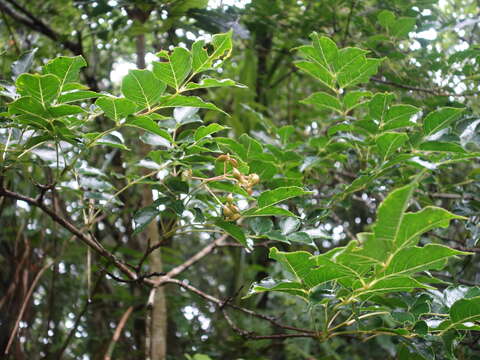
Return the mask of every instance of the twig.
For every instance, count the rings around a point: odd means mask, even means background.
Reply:
[[[13,0],[6,0],[4,1],[0,1],[0,11],[5,14],[9,15],[14,20],[24,25],[28,28],[44,35],[52,40],[57,42],[70,51],[75,55],[84,55],[84,53],[80,34],[78,37],[78,42],[69,41],[66,36],[57,32],[40,19],[35,16],[25,8]],[[98,91],[98,85],[94,76],[87,72],[84,67],[82,71],[89,86],[94,91]]]
[[[433,198],[448,199],[455,199],[472,200],[476,200],[476,199],[473,195],[467,194],[463,194],[445,193],[428,193],[428,197],[429,196]]]
[[[346,27],[345,28],[344,35],[342,41],[342,46],[345,46],[346,41],[349,34],[349,29],[351,21],[355,6],[356,6],[356,0],[352,0],[351,3],[350,10],[347,19]]]
[[[215,304],[220,307],[225,304],[227,306],[244,313],[258,318],[269,322],[273,325],[280,328],[300,332],[306,334],[310,334],[310,337],[318,337],[318,332],[306,329],[303,329],[287,325],[282,324],[271,318],[265,315],[257,313],[255,311],[248,309],[242,307],[229,302],[224,301],[206,293],[191,285],[176,279],[166,279],[163,283],[170,283],[175,284],[189,291],[194,293],[203,298]]]
[[[205,247],[186,261],[180,265],[176,267],[171,270],[164,276],[155,281],[154,287],[157,287],[168,281],[170,279],[175,277],[197,262],[210,253],[225,240],[226,240],[229,235],[225,234],[214,241]]]
[[[479,284],[475,282],[467,280],[465,280],[461,278],[456,278],[450,275],[444,273],[433,271],[430,272],[433,276],[443,278],[449,280],[456,281],[461,284],[471,286],[478,286]]]
[[[136,279],[124,279],[119,277],[115,275],[110,272],[106,271],[106,269],[103,269],[107,275],[116,281],[122,283],[141,283],[146,279],[153,277],[165,276],[167,274],[164,272],[153,272],[145,274],[139,275],[138,274]]]
[[[16,21],[46,36],[52,40],[60,42],[62,45],[73,53],[77,55],[82,54],[82,49],[80,49],[79,44],[66,40],[63,36],[59,34],[47,25],[41,20],[35,17],[28,11],[16,2],[12,0],[6,0],[6,2],[0,2],[0,10],[11,17]],[[13,8],[6,4],[8,2]]]
[[[23,302],[18,315],[13,329],[11,333],[5,349],[4,354],[7,355],[14,339],[18,329],[21,320],[25,311],[27,305],[29,301],[38,282],[45,271],[54,263],[49,262],[42,267],[35,277],[29,289]]]
[[[480,248],[472,248],[461,246],[451,246],[451,248],[461,251],[477,253],[480,253]]]
[[[107,352],[104,357],[104,360],[111,360],[111,356],[115,347],[116,343],[117,343],[123,329],[134,308],[131,305],[125,312],[122,316],[117,326],[111,341],[108,348]]]
[[[407,90],[422,92],[437,96],[450,97],[448,96],[457,97],[466,97],[477,96],[474,94],[467,93],[459,94],[448,92],[443,91],[445,90],[437,89],[425,88],[413,86],[402,84],[387,80],[382,79],[375,77],[371,77],[370,79],[375,82],[379,83],[393,86]]]
[[[73,234],[80,240],[95,251],[100,255],[109,260],[123,273],[130,279],[137,279],[137,274],[122,262],[95,240],[88,235],[83,233],[69,221],[59,215],[43,203],[39,198],[36,199],[5,189],[0,182],[0,196],[4,196],[23,201],[42,210],[45,213],[54,221]]]
[[[297,338],[317,338],[319,335],[312,333],[288,334],[283,334],[261,335],[255,335],[255,333],[239,328],[228,315],[225,309],[222,309],[222,313],[227,322],[232,329],[241,336],[247,339],[254,340],[276,339]]]

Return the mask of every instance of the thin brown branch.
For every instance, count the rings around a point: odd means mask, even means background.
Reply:
[[[424,88],[420,87],[403,84],[398,83],[391,81],[382,79],[375,77],[371,77],[372,81],[383,84],[388,85],[407,90],[426,93],[436,96],[448,97],[452,96],[453,97],[468,97],[477,96],[473,93],[463,93],[459,94],[445,91],[446,90],[440,89]]]
[[[304,335],[296,337],[318,337],[318,332],[312,330],[304,329],[282,324],[273,319],[272,318],[249,309],[244,308],[227,301],[227,302],[224,301],[206,293],[195,287],[191,285],[176,279],[166,279],[163,283],[170,283],[175,284],[187,290],[196,294],[204,299],[213,303],[217,305],[221,309],[227,306],[244,313],[252,316],[269,322],[273,325],[282,329],[295,331],[303,333],[298,335]],[[294,337],[293,335],[288,337]]]
[[[49,216],[52,220],[60,225],[74,235],[81,241],[100,255],[105,258],[111,261],[113,265],[119,269],[126,276],[131,279],[137,279],[137,274],[110,252],[103,247],[103,246],[88,235],[83,233],[69,221],[59,215],[43,203],[40,198],[34,199],[6,189],[0,185],[0,196],[3,196],[18,200],[24,201],[30,205],[37,207]],[[151,280],[144,279],[144,282],[152,284]]]
[[[434,271],[429,272],[433,275],[433,276],[442,278],[447,280],[448,281],[455,281],[461,284],[471,286],[478,286],[479,284],[475,282],[467,280],[460,278],[455,277],[451,275],[445,273]]]
[[[116,344],[117,343],[122,331],[125,326],[127,321],[131,314],[133,310],[133,306],[130,306],[124,313],[121,318],[117,326],[106,353],[104,357],[104,360],[111,360],[111,357]]]
[[[7,15],[17,22],[32,30],[44,35],[53,41],[58,42],[63,47],[71,52],[75,55],[84,55],[84,54],[80,33],[78,30],[78,41],[76,42],[68,40],[67,36],[59,33],[49,26],[43,21],[34,15],[25,8],[13,0],[8,0],[4,1],[0,1],[0,10],[2,13]],[[94,91],[98,91],[98,86],[97,81],[93,75],[87,72],[85,68],[82,71],[89,87]]]
[[[255,333],[239,328],[228,315],[225,309],[222,309],[222,313],[225,319],[231,328],[237,333],[241,336],[247,339],[252,340],[278,339],[295,338],[318,338],[317,334],[311,333],[289,334],[283,334],[261,335],[255,335]]]
[[[347,22],[345,28],[344,35],[342,41],[342,46],[345,46],[347,39],[349,35],[349,30],[351,21],[355,8],[357,0],[351,0],[351,3],[349,13],[347,18]]]
[[[40,19],[36,17],[16,2],[12,0],[6,0],[6,2],[0,2],[0,10],[4,13],[8,15],[13,19],[29,28],[38,32],[46,36],[52,40],[58,42],[67,49],[76,55],[82,54],[82,50],[78,44],[68,40],[51,28]],[[7,5],[8,2],[11,5]]]
[[[227,239],[228,235],[224,234],[226,235],[221,236],[198,252],[190,258],[180,265],[174,268],[167,273],[162,277],[155,281],[155,286],[157,287],[161,285],[168,280],[175,277],[203,258],[204,257],[212,252],[216,247],[220,245]]]
[[[25,311],[27,305],[29,301],[38,282],[43,274],[53,263],[49,262],[41,268],[35,277],[24,299],[18,315],[13,329],[11,333],[4,352],[6,356],[9,352],[11,346],[18,330],[19,325]]]
[[[480,253],[480,248],[473,248],[461,246],[451,246],[451,248],[461,251],[477,253]]]
[[[443,193],[428,193],[428,197],[429,196],[433,198],[446,199],[454,199],[473,200],[477,200],[473,195],[467,194],[444,193]]]

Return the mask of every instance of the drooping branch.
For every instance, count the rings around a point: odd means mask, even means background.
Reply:
[[[108,260],[126,276],[131,279],[137,279],[137,274],[133,271],[125,264],[117,258],[112,253],[107,250],[99,243],[90,236],[85,234],[69,221],[59,215],[54,211],[43,203],[41,196],[37,198],[33,198],[5,189],[0,181],[0,195],[25,202],[32,206],[38,207],[40,209],[49,216],[52,220],[60,225],[74,235],[81,241],[100,255]],[[144,279],[144,282],[151,282],[151,280]]]
[[[453,97],[469,97],[478,96],[474,93],[461,93],[459,94],[451,92],[448,92],[442,89],[425,88],[398,83],[376,77],[371,77],[372,81],[383,84],[388,85],[407,90],[426,93],[435,96],[448,97],[452,96]]]
[[[288,330],[299,332],[299,334],[287,334],[265,335],[257,336],[243,330],[241,331],[245,334],[249,333],[248,337],[251,339],[258,339],[256,340],[265,339],[283,338],[296,337],[304,337],[317,338],[320,334],[314,330],[304,329],[282,324],[272,318],[254,311],[234,304],[228,301],[224,301],[206,293],[191,285],[176,279],[167,279],[163,282],[175,284],[201,297],[206,300],[215,304],[222,310],[227,306],[246,314],[269,322],[276,327]]]
[[[7,15],[17,22],[32,30],[37,32],[60,44],[64,48],[76,55],[81,55],[85,57],[80,34],[78,40],[75,42],[68,39],[65,35],[61,34],[52,28],[25,8],[13,0],[6,0],[4,1],[0,1],[0,10],[2,13]],[[89,87],[95,91],[99,91],[96,79],[90,74],[86,72],[85,67],[82,71]]]
[[[60,43],[64,47],[76,55],[82,55],[82,50],[79,44],[66,39],[46,24],[40,19],[36,17],[30,12],[22,6],[13,0],[7,0],[4,2],[0,2],[0,10],[18,22],[33,30],[38,32],[46,36],[52,40]]]
[[[228,299],[224,301],[213,296],[205,293],[200,290],[173,277],[179,275],[197,262],[212,252],[215,248],[220,246],[226,239],[229,235],[223,235],[205,247],[183,263],[168,272],[168,273],[156,280],[152,280],[145,276],[139,279],[137,274],[96,241],[84,233],[70,222],[59,215],[42,202],[42,197],[33,198],[5,189],[0,181],[0,195],[14,199],[24,201],[30,205],[37,207],[47,214],[54,221],[73,234],[89,247],[108,260],[125,275],[132,280],[139,281],[154,288],[151,293],[154,294],[158,287],[170,283],[175,284],[217,305],[221,309],[227,306],[244,313],[269,322],[275,326],[286,330],[290,330],[300,332],[300,334],[287,334],[265,335],[258,336],[254,334],[248,337],[252,339],[268,339],[298,337],[309,337],[314,338],[318,337],[318,333],[312,330],[304,329],[282,324],[267,316],[231,303]],[[115,278],[114,274],[110,275]]]

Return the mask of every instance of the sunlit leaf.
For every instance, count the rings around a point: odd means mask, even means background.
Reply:
[[[123,78],[122,85],[122,92],[125,97],[133,102],[143,108],[151,109],[160,98],[166,88],[166,84],[160,80],[149,70],[130,70],[128,74]]]

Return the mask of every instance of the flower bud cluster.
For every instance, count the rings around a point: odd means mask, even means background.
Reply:
[[[218,156],[217,160],[228,163],[232,166],[231,174],[241,188],[242,187],[251,196],[253,192],[253,187],[260,182],[260,178],[258,174],[253,173],[246,175],[241,173],[238,169],[239,164],[237,160],[233,158],[228,154],[223,154]],[[223,207],[223,213],[227,221],[234,221],[241,217],[238,207],[234,203],[234,199],[232,194],[228,194],[226,203]]]

